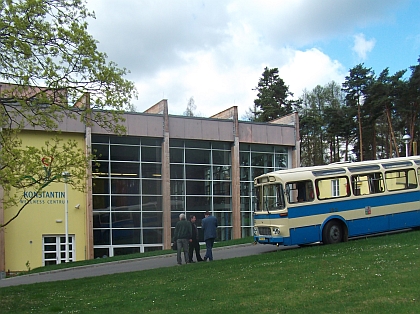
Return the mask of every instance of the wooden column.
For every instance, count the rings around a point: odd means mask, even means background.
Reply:
[[[231,149],[232,169],[232,215],[233,239],[237,239],[241,238],[241,220],[240,197],[240,169],[239,136],[239,130],[238,111],[235,105],[233,116],[233,136],[234,140],[233,145]]]
[[[162,186],[162,194],[163,226],[163,239],[164,249],[170,249],[171,245],[171,212],[170,189],[170,169],[169,128],[169,122],[168,107],[167,100],[163,100],[163,131],[162,154],[162,167],[161,171]]]

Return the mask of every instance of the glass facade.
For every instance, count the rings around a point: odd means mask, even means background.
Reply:
[[[92,135],[92,152],[97,157],[92,166],[93,178],[93,187],[92,191],[93,201],[93,223],[94,245],[94,257],[112,256],[163,249],[163,241],[161,175],[161,139],[149,138]]]
[[[250,144],[240,144],[240,188],[241,234],[242,237],[252,236],[253,216],[254,205],[253,203],[254,197],[253,182],[254,178],[268,172],[289,168],[289,163],[288,148],[281,146]]]
[[[96,156],[96,160],[93,164],[93,215],[94,257],[112,256],[163,249],[163,235],[162,182],[161,178],[162,160],[162,139],[137,137],[124,137],[101,135],[92,135],[92,151]],[[231,240],[233,236],[232,205],[232,143],[222,142],[171,139],[169,143],[170,169],[171,235],[180,214],[196,215],[200,241],[204,241],[200,223],[206,211],[211,212],[219,221],[217,241]],[[241,237],[252,236],[253,215],[253,178],[264,173],[289,167],[289,151],[286,147],[269,145],[240,144],[239,150],[240,178],[240,201]]]
[[[231,144],[224,142],[196,141],[185,140],[170,140],[170,174],[171,220],[172,234],[176,223],[178,220],[179,214],[184,213],[188,217],[191,215],[195,215],[197,219],[197,226],[200,227],[206,211],[211,212],[218,220],[218,240],[227,240],[232,238],[231,165]],[[199,227],[200,241],[204,241],[201,229]]]

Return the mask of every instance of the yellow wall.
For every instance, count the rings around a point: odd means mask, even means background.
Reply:
[[[49,193],[48,198],[47,196],[36,198],[29,204],[25,207],[19,216],[5,228],[5,271],[19,271],[28,270],[26,265],[28,261],[31,269],[43,266],[43,235],[49,235],[56,236],[65,234],[65,212],[64,183],[52,183],[46,187],[44,191]],[[68,195],[68,235],[75,235],[75,260],[82,260],[86,259],[86,197],[84,193],[78,191],[72,190],[70,185],[67,185]],[[46,140],[52,138],[52,133],[40,132],[33,132],[22,132],[22,138],[23,144],[28,143],[33,146],[43,146]],[[63,139],[75,139],[82,149],[85,147],[83,134],[59,134]],[[15,215],[19,208],[4,209],[5,222]],[[76,204],[80,204],[80,209],[75,208]]]

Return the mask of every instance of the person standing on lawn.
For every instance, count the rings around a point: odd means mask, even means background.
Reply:
[[[201,258],[200,251],[199,236],[197,227],[195,221],[196,223],[196,216],[194,215],[190,215],[190,221],[192,228],[192,239],[189,245],[189,262],[191,263],[195,262],[193,260],[193,256],[194,250],[195,250],[197,262],[199,262],[203,261],[202,256]]]
[[[181,251],[182,249],[184,252],[184,259],[186,264],[189,263],[189,243],[192,238],[192,226],[190,222],[186,220],[185,214],[179,214],[179,221],[176,223],[174,235],[174,240],[177,244],[177,264],[180,265],[182,264]]]
[[[202,226],[204,234],[204,240],[206,244],[206,252],[204,257],[204,261],[207,261],[208,258],[212,262],[213,258],[212,250],[216,236],[216,230],[218,226],[217,219],[217,218],[213,216],[207,211],[205,214],[205,217],[202,221]]]

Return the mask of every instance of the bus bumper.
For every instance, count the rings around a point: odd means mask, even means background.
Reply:
[[[254,236],[254,242],[262,244],[270,244],[277,245],[284,244],[284,238],[280,236],[279,237],[265,236]]]

